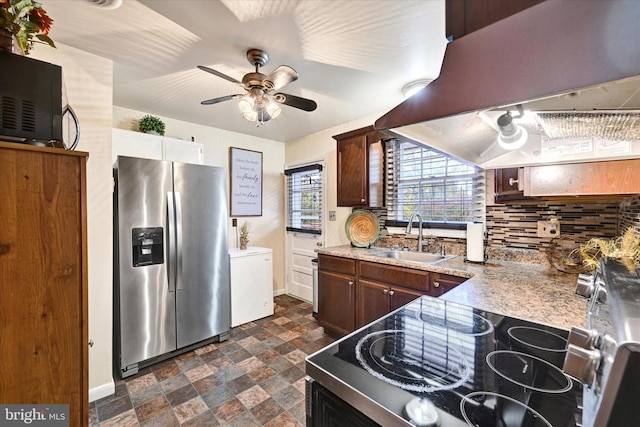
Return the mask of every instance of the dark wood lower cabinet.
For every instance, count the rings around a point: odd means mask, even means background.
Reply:
[[[364,279],[359,279],[358,284],[358,317],[357,328],[372,322],[396,309],[401,307],[421,296],[426,294],[426,292],[380,283]]]
[[[307,404],[306,427],[375,427],[380,425],[373,421],[331,392],[314,381],[307,384]]]
[[[318,279],[320,284],[318,290],[318,315],[317,320],[325,329],[329,333],[333,335],[345,335],[355,330],[355,278],[331,272],[318,271]]]
[[[358,293],[358,327],[365,325],[381,317],[390,312],[390,306],[389,287],[388,285],[372,282],[364,279],[360,279]]]
[[[425,293],[405,288],[392,287],[390,291],[390,300],[391,302],[390,311],[392,311],[403,306],[425,294]]]
[[[341,337],[360,327],[364,326],[423,295],[438,297],[468,279],[449,275],[378,263],[320,254],[318,269],[318,321],[328,334]]]

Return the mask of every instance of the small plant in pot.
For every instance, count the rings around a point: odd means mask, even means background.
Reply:
[[[139,129],[141,132],[160,135],[164,136],[165,132],[165,125],[163,121],[159,117],[150,115],[145,115],[139,122]]]

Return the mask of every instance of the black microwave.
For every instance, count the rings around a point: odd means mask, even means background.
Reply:
[[[11,53],[0,52],[0,140],[6,141],[48,145],[62,140],[62,71],[61,67],[42,61]]]

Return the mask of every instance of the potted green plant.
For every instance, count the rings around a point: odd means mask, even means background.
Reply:
[[[53,20],[47,14],[40,3],[32,0],[0,0],[0,50],[12,52],[12,38],[15,38],[17,44],[24,55],[28,55],[35,42],[48,44],[55,48],[54,42],[48,35]]]
[[[164,136],[165,132],[165,125],[163,121],[159,117],[150,115],[145,115],[139,122],[139,129],[141,132],[155,134]]]

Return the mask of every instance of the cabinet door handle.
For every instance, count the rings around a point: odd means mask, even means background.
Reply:
[[[385,294],[389,293],[389,290],[388,289],[384,289],[383,292]]]
[[[365,201],[364,197],[362,200],[361,198],[361,203],[364,203]]]
[[[390,289],[389,294],[390,296],[394,295],[395,291],[391,290]]]
[[[518,184],[519,180],[517,180],[519,179],[509,178],[508,182],[509,186],[514,186],[514,185]]]
[[[436,281],[435,280],[433,284],[434,288],[436,288],[440,287],[440,283]]]
[[[348,281],[348,285],[351,286],[355,283],[352,281]]]

